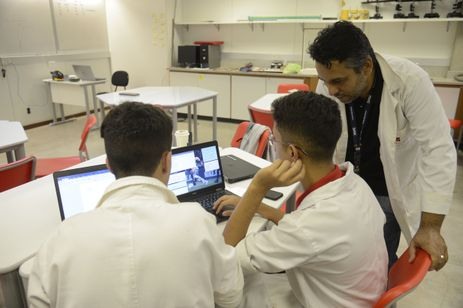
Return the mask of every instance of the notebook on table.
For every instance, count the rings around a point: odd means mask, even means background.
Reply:
[[[110,172],[105,164],[72,169],[55,172],[53,174],[55,189],[57,196],[60,215],[62,220],[66,219],[76,214],[86,212],[94,209],[102,196],[105,190],[115,179],[114,174]]]
[[[260,168],[237,157],[233,155],[224,155],[226,156],[221,156],[221,160],[223,168],[225,180],[229,183],[233,183],[254,177],[254,176],[260,169]]]
[[[87,65],[73,65],[73,68],[76,75],[83,81],[94,81],[105,80],[105,78],[97,78],[95,77],[93,72],[91,66]]]
[[[216,141],[206,142],[207,143],[196,144],[191,146],[176,148],[172,150],[172,164],[168,187],[177,197],[182,202],[197,202],[201,204],[204,209],[210,213],[214,214],[218,223],[229,218],[220,215],[216,215],[212,207],[214,202],[221,196],[232,193],[225,190],[225,184],[223,176],[223,172],[219,154],[218,145]]]

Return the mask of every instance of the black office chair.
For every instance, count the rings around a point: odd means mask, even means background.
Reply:
[[[117,91],[118,86],[123,86],[125,91],[127,85],[128,85],[129,80],[127,71],[115,71],[112,76],[111,81],[113,86],[114,84],[115,88],[116,86],[115,91]]]

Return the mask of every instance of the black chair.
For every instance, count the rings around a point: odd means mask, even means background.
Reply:
[[[123,86],[125,91],[127,85],[128,85],[129,80],[127,71],[115,71],[112,76],[111,81],[113,86],[114,84],[115,88],[116,86],[115,91],[117,91],[118,86]]]

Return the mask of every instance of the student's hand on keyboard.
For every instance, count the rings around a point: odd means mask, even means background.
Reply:
[[[214,203],[213,210],[218,214],[222,211],[221,215],[224,216],[231,216],[233,210],[237,205],[241,199],[240,197],[233,195],[225,195],[221,197]]]
[[[304,178],[305,173],[305,169],[303,164],[301,160],[299,159],[293,162],[288,160],[281,160],[279,159],[274,161],[271,165],[265,168],[260,169],[255,176],[251,184],[251,185],[255,185],[256,188],[265,192],[274,187],[278,187],[287,186],[300,181]]]

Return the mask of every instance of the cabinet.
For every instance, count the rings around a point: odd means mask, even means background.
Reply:
[[[232,76],[232,82],[231,117],[234,119],[246,120],[250,120],[250,117],[248,109],[248,105],[256,100],[266,94],[266,77],[256,77],[236,76]]]
[[[248,105],[255,101],[267,93],[276,93],[279,83],[303,83],[305,79],[270,77],[258,77],[236,76],[232,76],[232,82],[231,117],[234,119],[249,120],[250,118],[248,109]]]
[[[217,116],[223,118],[231,118],[230,107],[230,75],[219,75],[196,73],[170,72],[170,86],[193,86],[202,88],[213,91],[218,92],[217,101]],[[198,103],[198,110],[197,108],[198,115],[207,116],[212,117],[212,104],[208,102]],[[178,110],[180,112],[187,113],[187,106]]]

